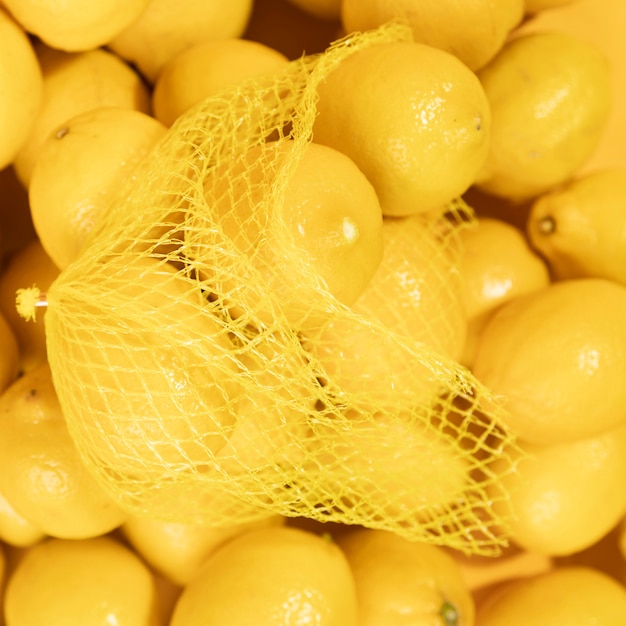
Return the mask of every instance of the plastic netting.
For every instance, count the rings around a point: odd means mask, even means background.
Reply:
[[[499,424],[498,407],[490,393],[450,357],[365,313],[339,303],[312,272],[281,226],[279,208],[287,181],[311,138],[318,84],[338,63],[365,46],[411,37],[407,28],[392,25],[335,42],[325,53],[292,61],[279,73],[254,79],[206,100],[181,117],[120,192],[113,207],[94,232],[80,257],[63,271],[47,293],[46,328],[50,366],[68,427],[85,462],[113,497],[131,512],[163,519],[219,525],[240,523],[278,514],[387,529],[412,539],[431,541],[473,553],[493,554],[506,544],[505,494],[490,466],[495,459],[508,459],[515,442]],[[428,224],[438,244],[431,254],[454,252],[459,229],[471,219],[471,212],[459,201]],[[295,325],[287,305],[276,293],[277,258],[284,260],[280,272],[308,289],[310,305]],[[265,160],[273,165],[260,181],[247,176],[241,157],[253,146],[262,151],[284,141],[293,141],[289,159]],[[216,196],[235,204],[244,194],[254,206],[236,237],[250,237],[247,254],[225,223],[236,218],[215,210]],[[427,330],[433,319],[419,320]]]

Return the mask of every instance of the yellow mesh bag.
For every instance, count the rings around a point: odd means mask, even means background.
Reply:
[[[497,403],[466,369],[402,332],[338,302],[310,271],[284,230],[278,210],[287,181],[311,137],[317,84],[344,58],[365,46],[410,37],[407,27],[391,25],[336,42],[325,53],[293,61],[281,73],[256,79],[204,101],[179,119],[121,191],[107,216],[98,225],[80,257],[62,272],[46,295],[45,325],[53,380],[72,435],[85,462],[106,489],[129,511],[163,519],[223,525],[255,520],[275,513],[390,530],[409,538],[439,543],[472,553],[494,554],[506,543],[506,496],[490,466],[494,459],[508,459],[515,441],[499,424]],[[275,257],[259,251],[280,251],[292,278],[310,293],[310,307],[295,326],[285,303],[276,295]],[[471,220],[471,211],[459,201],[430,224],[438,242],[428,254],[456,253],[458,229]],[[214,200],[225,195],[234,206],[242,195],[255,204],[235,238],[225,223],[235,217],[216,213]],[[335,354],[338,335],[355,347],[376,344],[379,356],[365,373],[358,358]],[[260,181],[242,167],[242,157],[254,145],[265,154],[268,170]],[[276,160],[273,146],[292,140],[291,159]],[[18,295],[18,304],[29,313],[31,290]],[[250,237],[250,254],[243,253],[236,237]],[[422,319],[425,329],[434,320]]]

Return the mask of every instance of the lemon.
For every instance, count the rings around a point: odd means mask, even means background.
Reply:
[[[19,368],[21,372],[26,372],[47,361],[46,337],[43,321],[43,314],[38,323],[25,324],[16,309],[16,293],[18,289],[36,284],[44,293],[61,272],[47,254],[38,239],[34,239],[15,252],[9,259],[7,264],[0,276],[0,312],[10,326],[18,345]]]
[[[121,58],[133,64],[152,85],[165,64],[179,53],[195,44],[206,40],[239,37],[243,34],[249,19],[253,4],[253,0],[232,0],[228,3],[215,1],[207,2],[203,0],[151,0],[146,8],[138,18],[109,42],[108,47]]]
[[[99,626],[112,624],[128,626],[160,626],[157,617],[158,603],[153,575],[137,555],[117,541],[108,536],[81,540],[49,539],[30,548],[20,561],[7,583],[4,608],[7,624],[26,626],[46,624],[64,624],[68,626]]]
[[[19,353],[19,349],[17,340],[11,328],[3,315],[0,312],[0,348],[1,352],[0,361],[0,393],[6,389],[18,377]]]
[[[611,79],[609,62],[602,49],[580,37],[557,32],[538,32],[515,37],[504,46],[492,61],[476,73],[489,100],[492,116],[492,129],[487,160],[477,182],[478,187],[493,194],[517,200],[532,198],[567,180],[590,158],[604,132],[611,106]]]
[[[203,223],[199,221],[188,235],[189,246],[200,260],[211,233],[211,220],[217,219],[224,233],[242,253],[246,254],[259,272],[266,287],[265,299],[281,302],[281,309],[295,328],[310,311],[312,299],[319,297],[320,289],[328,292],[342,303],[351,304],[361,294],[379,265],[382,254],[382,214],[378,198],[371,184],[351,159],[337,150],[314,143],[307,144],[297,158],[293,141],[271,142],[260,148],[250,148],[235,164],[228,161],[211,171],[205,181],[205,196],[209,205],[215,208],[216,216],[208,220],[203,235]],[[216,291],[235,300],[246,287],[238,275],[217,279]],[[249,297],[243,293],[244,303],[257,316],[267,320],[272,318],[272,302],[266,303],[253,292]],[[272,188],[284,184],[284,193],[278,201],[278,208],[273,211],[270,202]]]
[[[407,407],[431,402],[440,390],[441,379],[428,363],[428,357],[437,360],[440,354],[427,344],[412,346],[415,352],[411,352],[411,342],[376,321],[354,311],[352,315],[328,313],[315,314],[316,326],[311,319],[307,321],[307,328],[302,331],[302,344],[324,380],[339,394],[348,398],[359,398],[359,402],[366,402],[368,406],[376,407],[382,404]],[[416,358],[415,351],[425,359]]]
[[[215,625],[246,626],[253,623],[292,626],[309,623],[319,626],[357,626],[357,603],[353,577],[346,559],[339,547],[329,539],[308,531],[291,527],[282,526],[247,531],[228,541],[209,556],[200,572],[185,588],[175,608],[170,626],[211,626]]]
[[[35,53],[28,37],[21,26],[0,6],[0,38],[2,45],[0,52],[0,82],[2,89],[0,96],[0,132],[2,139],[0,146],[0,170],[10,165],[26,140],[37,116],[42,97],[43,88],[42,73]]]
[[[341,7],[342,24],[347,32],[368,30],[379,26],[393,19],[404,19],[411,27],[416,41],[444,50],[456,56],[473,70],[485,65],[501,48],[510,32],[521,22],[524,12],[524,0],[474,0],[470,2],[458,2],[454,0],[395,0],[391,2],[384,0],[343,0]]]
[[[172,265],[148,256],[130,256],[111,258],[104,266],[100,280],[86,292],[87,302],[77,301],[83,314],[89,313],[92,325],[75,336],[51,335],[48,340],[49,356],[60,401],[79,448],[114,486],[122,477],[156,475],[160,477],[168,468],[189,469],[199,464],[211,464],[215,453],[225,444],[236,418],[229,401],[238,390],[235,382],[238,366],[231,354],[232,346],[216,315],[201,309],[203,295],[198,284],[188,279]],[[52,302],[46,312],[46,326],[54,325],[54,315],[69,315]],[[72,372],[66,369],[67,358],[73,363]],[[71,306],[64,301],[59,307]]]
[[[535,626],[552,626],[556,624],[566,624],[570,626],[587,626],[591,624],[602,624],[602,626],[618,626],[626,621],[626,588],[613,578],[593,568],[581,566],[563,566],[539,575],[512,582],[502,588],[498,588],[480,604],[477,614],[477,623],[481,626],[526,626],[531,623]]]
[[[401,626],[405,624],[425,625],[457,625],[472,626],[474,622],[474,604],[470,593],[464,582],[460,569],[453,557],[437,546],[408,540],[387,531],[367,529],[357,529],[338,535],[337,543],[346,556],[354,576],[359,607],[359,626]]]
[[[462,255],[460,266],[462,289],[462,300],[467,318],[467,337],[460,360],[464,365],[471,366],[479,337],[488,320],[498,307],[520,295],[531,293],[548,285],[551,279],[545,261],[532,250],[523,232],[514,226],[500,219],[484,217],[479,217],[473,227],[464,229],[460,233]]]
[[[97,221],[106,214],[122,182],[133,176],[134,169],[142,159],[165,134],[166,127],[149,115],[136,110],[117,107],[99,107],[79,114],[69,119],[55,129],[43,143],[31,175],[29,195],[33,223],[41,244],[55,264],[62,270],[77,257]]]
[[[619,382],[626,373],[626,336],[622,319],[626,312],[626,288],[605,279],[573,279],[554,283],[543,289],[518,297],[502,306],[493,316],[483,331],[475,355],[473,370],[477,378],[505,401],[507,425],[524,440],[538,444],[555,444],[592,436],[626,422],[626,391]]]
[[[462,193],[473,183],[487,156],[490,132],[490,112],[486,96],[475,74],[453,55],[424,44],[401,41],[375,45],[359,50],[341,62],[319,86],[318,114],[313,129],[314,141],[333,147],[349,156],[373,184],[385,215],[398,216],[422,213],[438,209]]]
[[[41,105],[28,135],[15,158],[14,165],[17,176],[24,186],[28,187],[33,167],[43,142],[58,126],[77,114],[95,108],[108,106],[135,109],[147,113],[151,110],[150,95],[140,76],[122,60],[104,48],[72,53],[64,52],[39,43],[35,47],[43,75],[43,93]]]
[[[323,422],[315,429],[322,448],[317,453],[323,466],[330,469],[324,475],[325,493],[339,493],[358,510],[360,506],[371,509],[375,517],[413,522],[418,519],[430,522],[439,515],[445,518],[445,511],[457,501],[462,500],[470,485],[471,461],[456,442],[452,441],[421,418],[410,415],[406,412],[395,415],[380,412],[372,414],[353,410],[344,415],[331,416],[328,422]]]
[[[422,342],[431,345],[434,349],[455,359],[460,356],[466,334],[466,316],[462,296],[462,287],[454,241],[441,239],[437,234],[435,224],[419,215],[400,218],[386,218],[383,222],[383,256],[379,267],[364,291],[353,305],[355,311],[379,320],[392,330],[416,342]]]
[[[276,515],[256,522],[233,524],[217,527],[191,523],[170,522],[143,516],[130,515],[122,527],[122,532],[133,548],[153,568],[164,576],[168,580],[179,586],[184,587],[194,579],[207,558],[223,544],[245,532],[264,526],[284,524],[284,518]]]
[[[589,438],[543,446],[526,443],[521,447],[526,458],[518,460],[516,472],[501,476],[502,485],[510,495],[510,504],[513,514],[508,535],[515,544],[533,552],[553,556],[567,556],[591,547],[607,534],[626,515],[626,497],[623,486],[626,476],[626,427],[621,426]],[[498,460],[493,469],[498,472]]]
[[[471,554],[466,555],[456,551],[452,554],[460,569],[465,584],[476,600],[484,594],[489,593],[494,586],[511,580],[539,575],[550,570],[555,566],[553,558],[547,555],[526,550],[512,544],[509,548],[496,557],[488,557]]]
[[[51,47],[67,51],[80,51],[93,49],[105,45],[116,35],[139,17],[142,12],[149,4],[149,0],[99,0],[86,5],[78,0],[5,0],[6,6],[27,31],[35,35]]]
[[[520,26],[516,34],[521,35],[526,33],[551,31],[566,33],[583,39],[595,45],[604,52],[611,64],[611,110],[599,143],[591,156],[580,169],[580,173],[586,173],[594,170],[626,166],[626,157],[623,147],[626,142],[626,58],[625,49],[626,41],[623,35],[623,25],[626,20],[626,4],[621,0],[576,0],[552,9],[539,12]]]
[[[1,465],[0,489],[17,513],[49,535],[71,539],[91,537],[106,533],[119,526],[125,520],[125,515],[96,482],[83,465],[68,431],[52,382],[51,373],[46,364],[22,376],[0,396]]]
[[[256,474],[263,470],[275,473],[280,470],[290,473],[306,462],[305,442],[312,436],[309,420],[315,413],[315,404],[320,392],[319,384],[314,372],[310,369],[296,334],[279,335],[279,333],[253,336],[242,345],[238,355],[241,371],[242,392],[234,399],[233,404],[236,420],[227,442],[216,457],[222,469],[234,475],[247,475]]]
[[[178,54],[165,64],[156,81],[153,93],[153,107],[155,117],[169,127],[184,112],[203,99],[254,76],[280,70],[289,61],[283,54],[261,43],[238,38],[227,38],[200,42]]]
[[[623,228],[623,208],[626,201],[626,168],[593,171],[581,176],[556,189],[551,191],[536,199],[529,215],[527,227],[528,235],[533,246],[547,261],[556,279],[587,277],[600,277],[626,284],[626,233]]]
[[[7,500],[1,492],[0,495],[0,538],[4,543],[14,547],[27,548],[37,543],[43,539],[45,535],[36,524],[34,524],[20,515]]]

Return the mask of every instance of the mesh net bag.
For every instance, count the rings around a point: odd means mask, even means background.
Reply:
[[[335,42],[324,53],[291,61],[282,72],[252,80],[204,101],[181,117],[122,189],[105,218],[97,226],[79,258],[63,270],[47,293],[45,323],[53,380],[73,438],[84,461],[106,489],[130,512],[167,520],[223,525],[250,521],[277,514],[391,530],[411,539],[435,542],[473,553],[494,554],[506,543],[506,494],[491,463],[510,469],[514,440],[498,420],[499,405],[468,371],[436,350],[363,312],[341,304],[312,273],[283,230],[278,210],[287,181],[311,138],[317,85],[344,58],[365,46],[411,37],[407,28],[391,25]],[[471,211],[458,201],[429,225],[438,242],[428,255],[455,253],[459,230],[471,221]],[[289,308],[276,292],[276,250],[289,261],[289,276],[308,290],[310,306],[294,325]],[[358,353],[333,356],[338,335],[355,347],[377,345],[375,372],[363,372]],[[233,237],[232,221],[241,215],[216,212],[215,201],[225,197],[234,206],[244,195],[254,207]],[[252,147],[265,152],[267,170],[261,180],[249,174],[242,156]],[[291,140],[290,159],[277,160],[269,147]],[[252,252],[242,253],[242,236]],[[426,330],[434,320],[422,319]]]

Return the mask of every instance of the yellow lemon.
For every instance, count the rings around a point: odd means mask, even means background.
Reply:
[[[554,559],[547,555],[526,550],[512,544],[509,548],[501,554],[495,557],[489,557],[471,554],[467,555],[457,552],[451,553],[459,567],[466,586],[472,593],[475,599],[480,597],[485,593],[489,593],[494,586],[509,581],[537,575],[549,571],[554,565]]]
[[[20,561],[7,583],[4,608],[7,624],[30,626],[45,624],[64,624],[68,626],[98,626],[113,624],[121,626],[160,626],[154,578],[150,571],[137,555],[119,542],[109,537],[99,537],[81,540],[49,539],[30,548]]]
[[[358,398],[358,402],[374,407],[384,404],[408,407],[432,402],[441,386],[441,374],[432,367],[440,355],[428,344],[412,345],[409,341],[376,321],[355,312],[351,316],[341,312],[337,314],[319,314],[316,318],[319,324],[315,327],[309,319],[307,328],[302,331],[302,344],[326,383],[340,396],[345,396],[345,400]]]
[[[235,383],[238,366],[231,353],[232,345],[217,316],[201,307],[204,296],[199,285],[188,279],[172,265],[154,258],[139,255],[111,259],[106,265],[99,282],[87,296],[87,302],[76,301],[82,312],[92,314],[93,326],[74,336],[51,335],[48,340],[49,356],[61,404],[67,406],[65,413],[79,448],[113,485],[127,477],[160,476],[170,468],[193,469],[198,463],[211,466],[215,454],[226,442],[236,418],[229,400],[239,390]],[[56,303],[46,310],[46,327],[54,323],[53,315],[69,313],[56,310]],[[73,364],[70,372],[64,365],[68,357]],[[79,406],[74,399],[79,397],[83,399]],[[57,306],[70,306],[65,301]]]
[[[386,218],[383,222],[383,254],[381,262],[373,277],[353,306],[355,311],[379,320],[394,331],[414,341],[427,343],[436,350],[455,359],[460,356],[466,334],[466,318],[462,295],[461,275],[458,271],[458,246],[452,237],[446,239],[438,235],[436,230],[437,224],[418,215],[401,218]]]
[[[285,519],[280,516],[274,516],[255,522],[235,524],[219,527],[188,523],[162,521],[158,519],[131,515],[122,526],[123,533],[137,553],[141,555],[153,568],[175,584],[184,587],[194,579],[208,557],[221,545],[247,531],[264,526],[284,524]]]
[[[482,602],[477,613],[476,623],[482,626],[553,626],[557,624],[572,626],[589,626],[593,624],[602,624],[602,626],[618,626],[626,622],[626,588],[613,578],[592,567],[558,567],[548,572],[509,583],[503,588],[498,588]]]
[[[474,604],[469,590],[466,586],[460,568],[454,558],[438,546],[408,540],[387,531],[367,529],[357,529],[339,535],[337,542],[349,562],[355,581],[359,611],[359,626],[398,626],[409,624],[417,626],[453,625],[474,626]]]
[[[2,493],[0,493],[0,539],[6,544],[20,548],[27,548],[41,541],[46,535],[40,530],[38,526],[21,516],[6,499]]]
[[[97,48],[106,44],[121,31],[137,19],[148,4],[150,0],[101,0],[87,4],[76,0],[5,0],[6,6],[27,31],[35,35],[51,47],[67,51],[79,51]]]
[[[591,171],[544,195],[534,201],[528,220],[527,231],[532,245],[547,261],[555,277],[559,279],[586,277],[600,277],[626,284],[626,233],[623,228],[623,208],[626,201],[626,168]]]
[[[17,340],[11,328],[0,311],[0,393],[6,389],[18,377],[19,361],[19,349]]]
[[[331,20],[339,20],[341,14],[342,0],[288,0],[290,3],[299,8],[306,13],[322,19]]]
[[[503,45],[510,31],[521,22],[524,12],[524,0],[502,0],[495,2],[488,0],[473,0],[469,2],[458,2],[454,0],[395,0],[391,2],[384,0],[343,0],[341,7],[342,24],[347,32],[368,30],[379,26],[393,19],[404,19],[411,27],[415,40],[446,51],[456,56],[474,71],[487,63]]]
[[[136,110],[116,107],[99,107],[79,114],[62,123],[44,140],[31,175],[29,195],[33,223],[41,244],[55,264],[62,270],[77,257],[97,221],[106,214],[122,182],[133,176],[134,169],[166,132],[165,126],[147,114]]]
[[[512,511],[509,533],[515,544],[531,551],[551,556],[570,555],[588,548],[605,536],[626,514],[626,495],[622,486],[626,480],[626,427],[622,426],[588,438],[542,446],[524,443],[521,448],[526,457],[518,460],[516,470],[501,477],[502,485],[510,495],[510,504]],[[493,469],[498,472],[498,460]]]
[[[570,178],[591,156],[604,132],[611,106],[611,79],[609,62],[602,49],[582,38],[557,32],[541,32],[515,37],[506,44],[491,62],[477,72],[488,99],[492,115],[492,129],[487,160],[477,182],[480,188],[494,194],[517,200],[523,200],[538,195]]]
[[[233,409],[236,415],[236,421],[226,443],[215,459],[223,469],[235,475],[256,474],[263,470],[273,473],[284,472],[289,475],[306,461],[305,443],[311,438],[309,420],[315,413],[315,405],[320,393],[320,387],[315,373],[308,363],[295,333],[281,337],[276,333],[263,336],[253,334],[243,342],[239,350],[238,359],[241,365],[240,382],[242,390],[233,401]]]
[[[514,226],[500,219],[479,217],[474,227],[462,230],[460,234],[462,253],[460,268],[462,288],[462,299],[467,317],[467,337],[460,360],[464,365],[471,366],[479,337],[489,318],[498,307],[520,295],[533,292],[547,286],[551,280],[546,264],[542,258],[532,250],[523,232]]]
[[[281,310],[295,326],[301,323],[321,289],[328,291],[342,303],[351,304],[362,292],[376,270],[382,256],[382,214],[378,198],[371,184],[351,159],[337,150],[314,143],[307,144],[298,160],[294,158],[294,142],[271,142],[260,148],[251,148],[234,164],[229,161],[211,171],[205,182],[205,198],[216,214],[207,216],[206,232],[210,237],[213,221],[218,220],[222,230],[238,249],[249,257],[266,286],[265,302],[253,291],[248,297],[240,276],[216,277],[216,291],[236,302],[238,291],[247,302],[240,302],[265,320],[272,317],[271,307],[281,303]],[[203,235],[202,222],[188,235],[189,246],[200,259],[209,238]],[[275,211],[271,204],[273,191],[281,183],[285,189]]]
[[[249,19],[253,4],[252,0],[232,0],[227,3],[223,2],[198,0],[151,0],[146,8],[135,21],[110,41],[108,45],[112,51],[135,66],[152,85],[165,64],[177,54],[201,41],[242,36]]]
[[[42,321],[35,323],[25,323],[16,310],[16,293],[18,289],[31,286],[36,284],[44,293],[61,272],[46,253],[38,239],[34,239],[10,256],[6,267],[0,275],[0,312],[9,324],[18,344],[19,368],[21,372],[26,372],[39,365],[47,362],[47,355],[45,329]]]
[[[68,431],[53,385],[49,367],[43,365],[21,377],[0,396],[1,465],[0,490],[19,514],[49,535],[71,539],[95,536],[108,532],[120,525],[126,516],[102,489],[83,465]]]
[[[483,331],[474,358],[473,370],[477,378],[505,401],[507,425],[523,439],[538,444],[555,444],[595,435],[626,422],[626,390],[620,382],[626,374],[626,335],[622,318],[626,313],[626,287],[603,279],[574,279],[550,284],[546,288],[518,297],[502,306],[493,316]]]
[[[315,428],[321,450],[316,451],[323,466],[332,469],[324,473],[324,488],[326,493],[340,493],[358,509],[362,507],[370,509],[374,518],[390,518],[412,522],[418,519],[431,522],[461,499],[470,485],[471,462],[468,455],[456,444],[422,418],[405,413],[393,416],[382,412],[371,414],[354,410],[342,415],[330,415]]]
[[[247,626],[253,623],[292,626],[309,623],[319,626],[357,626],[357,603],[353,577],[346,559],[339,547],[329,539],[301,529],[282,526],[247,531],[228,541],[209,556],[200,572],[185,588],[175,608],[170,626],[214,626],[226,624],[233,626]]]
[[[35,53],[28,37],[21,26],[0,6],[0,38],[2,45],[0,52],[0,82],[2,89],[0,96],[0,133],[3,139],[0,143],[0,170],[11,164],[25,141],[38,113],[42,97],[43,87],[42,73]]]
[[[19,179],[26,188],[29,184],[31,173],[43,142],[58,126],[77,114],[94,108],[110,106],[136,109],[145,113],[150,112],[151,107],[149,91],[136,71],[115,55],[103,48],[70,54],[38,43],[35,49],[43,72],[43,94],[41,104],[29,134],[15,157],[14,166]]]
[[[341,62],[319,86],[318,112],[313,129],[314,141],[333,147],[349,156],[373,184],[385,215],[401,216],[436,210],[464,192],[473,183],[487,156],[491,125],[488,101],[476,75],[452,54],[424,44],[402,41],[375,45],[359,50]]]
[[[623,25],[626,21],[626,4],[621,0],[575,0],[551,9],[543,10],[524,22],[517,30],[516,35],[522,35],[527,33],[552,31],[566,33],[583,39],[595,45],[604,52],[611,65],[611,110],[599,143],[590,157],[581,167],[580,172],[588,172],[598,169],[626,166],[626,155],[623,148],[626,142],[626,40],[623,35]],[[531,4],[536,4],[542,0],[531,0]]]
[[[261,43],[239,38],[227,38],[200,42],[182,51],[165,64],[156,81],[153,92],[153,108],[155,117],[169,127],[184,112],[203,99],[254,76],[280,70],[289,61],[283,54]]]

